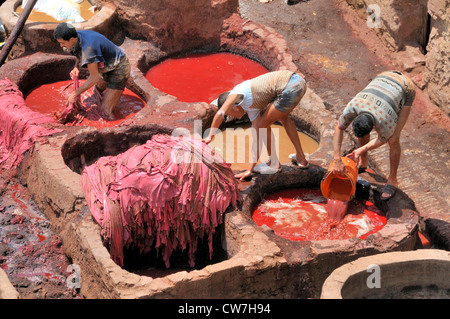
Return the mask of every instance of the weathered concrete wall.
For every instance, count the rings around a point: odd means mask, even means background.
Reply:
[[[428,5],[428,10],[431,19],[430,24],[431,29],[429,41],[427,48],[426,63],[426,69],[425,80],[428,86],[428,92],[432,100],[448,115],[450,115],[450,2],[445,0],[429,0]]]
[[[403,49],[406,43],[417,43],[424,47],[426,44],[427,12],[427,0],[347,0],[348,4],[355,8],[360,16],[365,19],[372,17],[379,17],[380,27],[373,27],[382,40],[391,50],[396,51]],[[372,10],[366,11],[369,6]]]
[[[446,0],[346,0],[358,13],[361,18],[367,21],[372,17],[379,16],[380,27],[374,27],[374,30],[386,46],[393,51],[407,51],[406,56],[410,55],[410,61],[405,61],[405,70],[410,72],[412,67],[423,64],[424,60],[426,65],[425,69],[413,70],[420,75],[414,74],[413,79],[420,79],[416,84],[421,88],[427,88],[431,100],[443,110],[446,114],[450,114],[450,34],[449,30],[450,24],[450,2]],[[378,12],[367,9],[370,5],[372,9],[378,6]],[[422,50],[425,55],[425,57],[418,51]],[[414,64],[418,59],[420,63]]]

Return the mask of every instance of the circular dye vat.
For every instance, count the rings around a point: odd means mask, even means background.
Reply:
[[[276,192],[266,196],[262,202],[255,208],[252,214],[253,221],[259,226],[265,225],[269,227],[279,236],[286,239],[297,241],[326,240],[342,240],[356,237],[364,239],[371,234],[375,233],[382,229],[386,223],[386,218],[380,209],[370,202],[362,199],[356,198],[349,202],[347,213],[341,221],[337,221],[328,217],[327,208],[327,202],[326,198],[322,196],[320,190],[310,189],[290,189]]]
[[[248,168],[250,161],[250,152],[253,139],[252,140],[251,124],[236,126],[232,126],[216,134],[213,140],[209,145],[218,153],[223,157],[226,162],[231,164],[231,169],[236,170],[244,170]],[[283,163],[290,162],[289,154],[295,153],[295,149],[282,125],[274,124],[271,127],[275,141],[274,147],[278,157],[279,163]],[[311,154],[317,150],[319,145],[316,141],[304,133],[298,132],[304,153]],[[264,162],[269,159],[265,145],[261,149],[261,154],[258,163]]]
[[[220,94],[230,90],[238,84],[244,81],[268,72],[266,68],[260,64],[252,60],[235,54],[222,52],[223,53],[204,53],[192,54],[185,57],[174,58],[170,58],[149,69],[145,76],[148,81],[156,88],[168,94],[175,96],[182,102],[203,102],[210,103],[216,99]]]
[[[112,121],[108,121],[103,118],[98,106],[93,96],[92,89],[83,93],[80,98],[82,102],[87,108],[84,119],[76,126],[114,127],[119,124],[124,120],[132,116],[144,107],[145,102],[130,90],[125,89],[116,108],[115,112],[116,120]],[[54,116],[64,111],[66,107],[69,87],[73,84],[73,80],[66,80],[42,85],[29,93],[25,99],[27,106],[33,111]],[[79,80],[80,87],[85,81]]]
[[[55,23],[62,22],[82,22],[82,19],[86,21],[93,17],[97,11],[95,7],[87,0],[83,0],[80,4],[65,0],[58,3],[43,2],[40,6],[36,5],[26,21],[39,22],[51,22]],[[19,5],[16,10],[18,14],[22,13],[24,9],[22,5]],[[60,18],[62,17],[69,17],[68,19]]]

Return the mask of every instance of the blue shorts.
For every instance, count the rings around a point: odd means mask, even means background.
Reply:
[[[307,88],[306,81],[299,75],[294,73],[291,77],[288,83],[285,88],[275,99],[273,103],[274,107],[279,111],[285,113],[289,113],[292,109],[296,107],[305,93]]]

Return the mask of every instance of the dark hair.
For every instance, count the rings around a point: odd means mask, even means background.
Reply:
[[[222,93],[219,97],[218,100],[217,104],[218,102],[218,108],[220,109],[223,104],[224,104],[230,93],[231,92],[224,92],[226,93]]]
[[[360,138],[365,136],[369,134],[373,128],[374,124],[374,120],[372,115],[367,113],[362,113],[355,118],[353,122],[353,130],[356,137]]]
[[[58,25],[55,29],[54,34],[54,38],[57,39],[62,39],[66,41],[70,40],[72,38],[77,38],[78,36],[77,32],[75,28],[75,27],[68,23],[64,22],[59,24]]]

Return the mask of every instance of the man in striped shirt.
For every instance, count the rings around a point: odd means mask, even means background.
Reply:
[[[306,83],[303,76],[287,70],[281,70],[279,71],[269,72],[252,79],[243,82],[234,87],[230,92],[223,93],[218,100],[219,110],[213,118],[209,135],[204,140],[205,143],[210,143],[217,130],[223,122],[226,114],[235,118],[241,118],[246,112],[252,124],[253,131],[257,135],[253,140],[252,155],[249,167],[245,172],[237,174],[236,177],[242,180],[250,176],[253,172],[265,174],[272,174],[278,172],[280,168],[276,154],[272,154],[271,149],[271,141],[270,126],[276,121],[280,121],[285,129],[288,136],[296,149],[296,154],[291,154],[290,157],[300,168],[307,168],[309,164],[303,152],[297,130],[295,125],[288,115],[299,103],[306,91]],[[258,157],[258,148],[260,136],[260,130],[267,130],[267,137],[266,146],[270,159],[270,167],[267,162],[256,165]]]
[[[353,121],[353,131],[358,140],[358,148],[347,156],[354,159],[358,165],[360,171],[364,171],[368,164],[368,151],[378,148],[384,144],[389,142],[390,152],[390,172],[381,197],[385,201],[393,196],[398,186],[397,173],[401,155],[400,134],[408,118],[415,95],[415,88],[413,83],[406,75],[396,71],[387,71],[381,73],[374,79],[348,103],[337,123],[334,136],[334,160],[333,171],[339,174],[344,174],[344,165],[341,160],[340,153],[344,131]],[[377,133],[377,138],[370,140],[370,133],[374,127]]]

